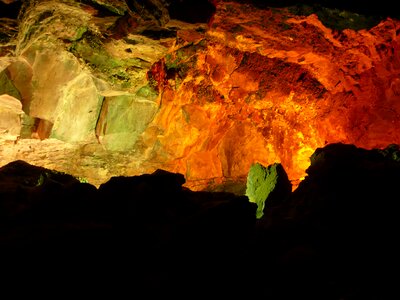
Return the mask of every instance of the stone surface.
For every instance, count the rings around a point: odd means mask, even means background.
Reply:
[[[17,99],[11,96],[3,93],[0,97],[0,136],[6,136],[14,139],[20,135],[22,123],[22,118],[24,113],[22,110],[22,106],[21,102]]]
[[[20,57],[11,62],[7,67],[7,71],[10,79],[20,95],[20,99],[22,103],[23,109],[26,114],[30,114],[30,105],[32,98],[32,82],[33,70],[31,65],[24,58]]]
[[[13,83],[9,78],[4,70],[1,72],[0,73],[0,94],[6,94],[15,98],[20,99],[21,97],[20,93],[19,92],[16,88]]]
[[[37,118],[46,120],[54,123],[55,119],[57,116],[57,108],[61,98],[62,98],[62,88],[79,76],[82,70],[76,58],[68,52],[62,51],[56,53],[54,48],[53,50],[38,51],[35,55],[34,61],[31,62],[33,74],[32,77],[32,85],[34,88],[32,94],[32,98],[29,107],[30,116]]]
[[[188,182],[191,178],[187,172],[198,151],[207,145],[213,165],[221,165],[223,175],[241,178],[255,158],[254,154],[257,150],[261,155],[256,157],[266,165],[278,162],[282,164],[294,184],[303,178],[313,150],[330,142],[345,142],[368,148],[383,147],[400,139],[391,127],[398,123],[395,90],[399,70],[397,52],[398,37],[395,33],[399,25],[397,20],[386,20],[371,29],[356,31],[348,29],[340,31],[325,27],[315,14],[306,17],[293,15],[286,9],[256,10],[252,6],[233,3],[220,3],[205,36],[193,39],[194,35],[177,32],[181,39],[174,52],[165,58],[164,76],[158,79],[159,85],[163,86],[162,107],[152,124],[165,133],[158,140],[169,153],[182,149],[182,145],[191,145],[185,152],[186,160],[173,170],[187,174]],[[210,116],[202,128],[208,132],[197,133],[196,123],[192,124],[190,111],[179,111],[179,107],[189,105],[198,109],[192,111],[198,115]],[[236,134],[232,143],[223,142],[229,135],[230,129],[244,123],[245,131]],[[243,163],[247,162],[247,168],[239,168],[229,173],[230,160]],[[240,140],[243,136],[256,141],[258,145],[249,144],[247,148]],[[175,155],[182,161],[182,150]],[[172,120],[180,126],[168,126]],[[242,148],[232,150],[231,143]],[[161,74],[156,67],[153,73]],[[236,153],[227,156],[220,153]]]
[[[246,195],[249,199],[249,201],[257,204],[257,210],[256,217],[261,218],[264,214],[265,207],[277,205],[289,198],[292,188],[291,184],[281,164],[275,164],[265,167],[258,163],[252,165],[247,176],[247,182]]]
[[[21,101],[25,115],[21,138],[14,144],[1,144],[1,165],[23,156],[32,163],[49,166],[88,178],[94,184],[99,185],[113,175],[136,175],[161,168],[184,174],[187,186],[193,189],[230,189],[242,193],[248,171],[255,161],[267,166],[276,163],[282,164],[294,188],[305,177],[310,157],[314,150],[328,143],[341,142],[367,148],[383,148],[392,143],[399,143],[399,95],[398,20],[393,13],[374,17],[365,4],[356,12],[317,6],[293,6],[293,0],[273,8],[259,1],[166,1],[162,0],[134,1],[65,1],[25,1],[2,5],[12,10],[2,28],[0,42],[2,87]],[[108,95],[133,95],[125,104]],[[52,156],[56,144],[65,151],[62,158],[62,149]],[[194,3],[198,9],[194,11],[188,8]],[[195,11],[196,19],[187,20]],[[28,151],[34,144],[36,151]],[[71,162],[83,162],[82,166]]]
[[[145,130],[154,117],[158,107],[154,101],[147,100],[144,96],[128,94],[124,94],[110,94],[105,96],[100,115],[97,124],[96,131],[99,141],[106,149],[114,151],[135,151],[134,147],[140,134]]]
[[[95,130],[100,110],[102,106],[103,98],[98,92],[97,88],[90,73],[81,72],[80,74],[63,86],[62,91],[55,113],[54,123],[49,137],[58,139],[67,142],[84,142],[89,143],[95,141]]]

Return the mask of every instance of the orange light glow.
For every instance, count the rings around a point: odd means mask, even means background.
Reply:
[[[217,10],[209,23],[190,24],[177,20],[168,20],[158,40],[142,35],[143,31],[133,18],[120,20],[127,38],[118,38],[114,34],[103,40],[97,34],[85,36],[95,25],[77,27],[80,39],[73,30],[67,35],[56,30],[41,34],[41,29],[33,32],[41,37],[54,36],[54,45],[46,49],[52,39],[43,41],[34,35],[22,38],[16,52],[17,57],[0,61],[6,86],[13,88],[15,101],[21,101],[25,124],[18,123],[17,130],[25,126],[24,137],[3,138],[0,131],[0,161],[2,165],[17,159],[87,178],[88,182],[98,185],[117,175],[129,176],[152,172],[157,168],[185,174],[187,188],[198,190],[227,182],[244,182],[251,165],[257,162],[265,166],[281,162],[294,188],[305,178],[311,155],[318,148],[330,143],[342,142],[369,149],[400,143],[400,21],[387,18],[371,29],[353,30],[334,30],[326,27],[315,14],[304,16],[293,15],[286,8],[262,9],[236,2],[214,1]],[[9,112],[5,99],[0,109]],[[29,18],[25,18],[27,23],[19,28],[30,28]],[[12,115],[19,120],[20,112],[16,109]],[[87,22],[91,22],[90,11],[86,11]]]
[[[175,51],[171,53],[176,69],[185,68],[185,74],[175,74],[165,93],[161,94],[163,105],[152,125],[167,129],[159,140],[166,151],[176,158],[176,164],[171,163],[171,169],[186,175],[187,186],[196,189],[202,189],[197,184],[200,179],[215,178],[244,178],[252,163],[257,162],[267,165],[281,162],[295,187],[305,177],[310,157],[316,148],[335,142],[351,143],[364,148],[384,147],[390,143],[400,142],[400,133],[392,129],[400,125],[400,120],[397,116],[400,111],[399,80],[400,66],[397,52],[379,51],[384,43],[386,49],[397,49],[399,42],[395,33],[400,24],[393,21],[387,21],[370,30],[334,32],[323,25],[314,14],[308,17],[288,16],[276,11],[258,10],[248,13],[238,4],[230,3],[230,8],[217,10],[211,28],[202,39],[193,44],[185,41],[175,46]],[[284,31],[281,23],[287,24]]]

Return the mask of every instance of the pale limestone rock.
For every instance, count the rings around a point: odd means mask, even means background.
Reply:
[[[7,94],[16,98],[20,100],[21,96],[18,90],[10,79],[7,71],[7,67],[12,63],[10,60],[1,60],[0,63],[0,94]]]
[[[19,136],[21,129],[21,118],[23,114],[21,102],[17,99],[11,96],[3,93],[0,97],[0,135],[2,135],[10,138]]]
[[[107,72],[113,75],[109,81],[113,83],[114,89],[118,89],[130,92],[131,93],[135,93],[143,86],[148,83],[147,74],[152,65],[161,59],[167,54],[168,49],[158,41],[140,35],[130,34],[124,39],[117,40],[111,39],[104,44],[104,50],[108,57],[105,64],[101,64],[97,66],[97,70],[102,65],[107,66]],[[115,80],[115,75],[130,78],[127,82],[121,82],[118,86],[118,80]]]
[[[20,95],[23,109],[26,114],[29,114],[29,110],[30,102],[32,98],[32,78],[33,72],[32,67],[22,56],[11,62],[7,68],[7,72],[9,73],[9,77],[15,87],[18,91]]]
[[[4,71],[14,60],[15,59],[11,59],[8,57],[0,57],[0,72]]]
[[[96,86],[91,75],[85,72],[82,72],[62,88],[60,97],[57,108],[55,112],[56,116],[50,137],[69,142],[78,142],[95,140],[95,129],[102,102],[103,97],[98,94]]]
[[[126,151],[132,150],[139,136],[147,127],[154,117],[158,107],[156,103],[140,96],[126,93],[115,93],[105,97],[96,130],[100,142],[107,150]]]
[[[38,166],[39,165],[85,178],[97,186],[115,175],[135,175],[156,170],[160,165],[145,161],[140,152],[133,146],[142,132],[153,118],[158,108],[156,101],[158,94],[148,83],[147,73],[151,65],[163,57],[168,50],[165,38],[159,41],[140,36],[129,35],[126,39],[118,41],[103,38],[108,26],[100,26],[104,20],[97,22],[101,18],[93,18],[94,11],[73,1],[49,1],[32,1],[21,17],[15,57],[0,58],[0,72],[4,71],[8,80],[21,95],[22,109],[27,113],[22,115],[21,132],[18,139],[5,140],[0,137],[0,166],[19,158]],[[106,100],[97,132],[101,132],[96,140],[95,128],[104,96]],[[168,45],[174,41],[173,37]]]
[[[30,1],[23,16],[19,25],[18,40],[16,50],[17,55],[26,55],[26,51],[36,47],[45,49],[54,44],[60,44],[60,41],[73,41],[80,38],[89,28],[94,31],[98,30],[95,25],[91,26],[89,23],[92,16],[89,12],[81,8],[78,2],[70,1]]]
[[[70,81],[77,77],[82,71],[82,69],[77,59],[72,54],[65,51],[42,50],[36,54],[36,56],[32,66],[33,70],[32,83],[33,87],[32,98],[29,111],[31,116],[53,122],[56,117],[56,109],[59,101],[62,97],[64,87],[68,85]]]

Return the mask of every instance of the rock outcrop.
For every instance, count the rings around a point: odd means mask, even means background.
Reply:
[[[61,290],[74,294],[78,292],[94,295],[116,295],[138,297],[145,295],[150,298],[164,296],[187,297],[189,292],[202,297],[211,295],[226,297],[240,296],[247,299],[390,299],[397,291],[397,283],[390,271],[399,252],[396,238],[400,223],[397,217],[400,173],[399,148],[396,144],[382,150],[368,150],[345,144],[331,144],[315,151],[305,179],[295,191],[276,198],[274,205],[266,205],[262,218],[256,218],[256,205],[246,197],[229,193],[195,192],[183,187],[185,180],[184,175],[161,170],[150,174],[128,177],[114,177],[97,188],[70,175],[16,161],[0,168],[0,247],[2,255],[3,293],[16,285],[33,288],[39,284],[41,293],[52,294]],[[44,281],[47,289],[41,288]]]
[[[17,99],[7,94],[2,94],[4,95],[0,95],[0,131],[2,134],[2,136],[8,136],[12,139],[16,139],[21,133],[22,121],[23,112],[21,102]]]
[[[185,175],[186,186],[194,190],[212,189],[241,190],[251,165],[258,163],[267,166],[278,162],[285,169],[294,189],[305,176],[310,157],[314,150],[329,143],[348,143],[368,149],[381,148],[400,142],[399,128],[399,22],[395,15],[381,11],[376,19],[368,6],[349,12],[341,1],[336,10],[330,6],[304,6],[288,1],[281,5],[256,1],[175,1],[159,0],[137,1],[72,1],[33,0],[29,1],[2,1],[2,26],[0,33],[0,94],[6,94],[20,100],[24,114],[22,132],[16,143],[2,142],[0,146],[0,165],[19,159],[79,176],[98,186],[113,176],[150,173],[160,168]],[[57,155],[52,154],[57,144]]]
[[[256,215],[258,219],[263,216],[265,207],[271,207],[280,204],[288,198],[292,190],[292,186],[283,167],[279,164],[275,164],[265,167],[258,163],[251,166],[247,177],[246,190],[246,195],[249,199],[249,201],[257,204],[257,211]]]

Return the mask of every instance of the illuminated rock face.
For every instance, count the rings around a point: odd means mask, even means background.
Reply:
[[[17,99],[6,94],[0,95],[0,131],[3,135],[18,136],[21,131],[21,121],[23,113],[20,101]]]
[[[182,32],[174,51],[163,60],[164,68],[162,106],[152,125],[163,129],[163,135],[158,140],[166,151],[173,154],[178,162],[174,170],[186,174],[187,178],[195,180],[210,177],[243,177],[255,160],[265,165],[281,162],[292,181],[301,179],[309,162],[309,158],[315,149],[328,143],[339,142],[349,143],[366,148],[383,147],[390,143],[399,143],[400,135],[396,129],[399,124],[399,73],[398,34],[400,23],[394,20],[388,20],[369,30],[354,30],[334,31],[325,27],[315,15],[300,17],[291,15],[284,10],[255,10],[250,6],[228,3],[218,7],[210,27],[202,38],[194,39],[192,34]],[[201,171],[200,165],[208,166]]]
[[[218,1],[215,13],[209,23],[187,23],[170,18],[180,13],[174,12],[170,17],[162,1],[153,0],[141,6],[133,1],[90,1],[86,4],[70,1],[32,1],[33,6],[23,8],[18,35],[6,33],[0,47],[0,94],[7,94],[21,101],[25,122],[20,140],[0,144],[1,165],[17,159],[83,177],[97,185],[116,175],[136,175],[160,168],[184,174],[189,188],[197,190],[229,182],[244,183],[251,165],[258,162],[265,166],[280,162],[294,186],[305,176],[311,154],[319,147],[335,142],[350,143],[362,148],[382,148],[392,143],[400,143],[400,78],[399,35],[400,21],[388,18],[369,30],[332,30],[323,25],[316,15],[298,16],[283,8],[262,9],[246,4]]]

